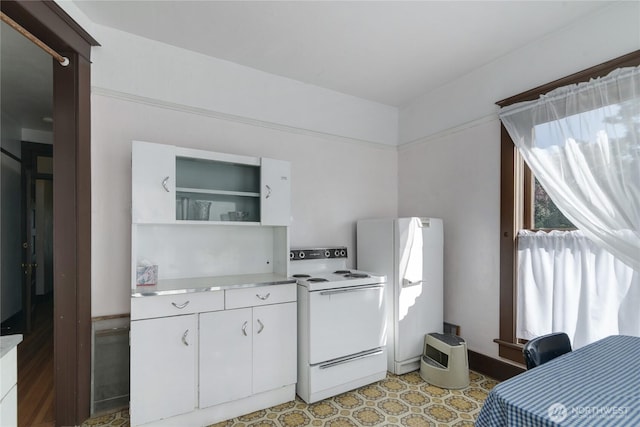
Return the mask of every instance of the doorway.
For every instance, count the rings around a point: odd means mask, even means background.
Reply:
[[[2,170],[3,178],[18,174],[18,179],[11,179],[2,186],[9,196],[19,193],[20,203],[3,205],[2,228],[3,254],[14,261],[5,268],[1,283],[3,295],[19,297],[17,303],[5,304],[13,311],[20,310],[8,317],[3,316],[2,335],[23,334],[23,340],[18,349],[18,426],[55,426],[54,401],[53,290],[53,177],[52,146],[48,144],[21,142],[21,158],[12,158],[4,151],[3,156],[21,166],[11,171]],[[15,269],[20,280],[11,280],[16,275],[8,269]],[[14,235],[20,237],[19,243],[15,241]],[[21,264],[17,263],[16,257],[21,257]],[[7,164],[3,161],[3,167],[8,168]],[[11,229],[17,223],[21,226]]]
[[[49,399],[53,401],[55,425],[79,425],[89,416],[90,402],[91,350],[91,202],[90,111],[90,58],[91,46],[98,46],[97,42],[87,33],[53,1],[20,1],[2,0],[0,7],[4,13],[57,52],[69,59],[70,65],[63,68],[56,60],[51,60],[53,75],[53,120],[55,124],[53,131],[53,174],[56,178],[52,182],[53,206],[53,315],[53,377],[49,386],[42,386],[54,391]]]
[[[53,304],[53,156],[53,150],[52,145],[22,141],[21,154],[22,199],[21,203],[22,259],[22,333],[31,334],[35,328],[41,326],[34,324],[34,318],[37,306]]]
[[[18,427],[37,425],[55,425],[54,400],[55,402],[53,343],[53,166],[53,145],[22,141],[22,210],[22,278],[23,299],[22,310],[22,328],[24,339],[18,352]]]
[[[0,111],[2,115],[2,198],[1,211],[2,267],[0,277],[0,288],[2,303],[2,335],[22,334],[23,340],[17,351],[18,398],[17,413],[17,425],[21,427],[34,425],[53,426],[55,422],[54,406],[53,285],[53,146],[52,106],[53,102],[53,69],[50,57],[40,49],[3,22],[0,31],[0,63],[2,67],[0,90]]]

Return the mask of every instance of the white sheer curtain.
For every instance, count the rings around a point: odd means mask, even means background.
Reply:
[[[572,340],[573,348],[577,348],[610,335],[620,334],[640,336],[640,274],[586,237],[581,231],[568,231],[536,232],[521,230],[518,236],[517,311],[516,334],[518,338],[531,339],[538,336],[557,331],[566,332]]]
[[[561,212],[587,236],[637,271],[640,269],[640,67],[631,67],[617,70],[605,77],[585,83],[558,88],[537,100],[502,108],[500,118],[526,162]]]

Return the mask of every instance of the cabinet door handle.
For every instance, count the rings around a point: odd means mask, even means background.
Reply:
[[[270,297],[270,293],[268,293],[265,295],[256,294],[256,297],[263,301],[269,298]]]
[[[418,285],[423,283],[423,281],[422,280],[416,281],[415,282],[405,278],[402,281],[402,287],[409,287]]]
[[[182,342],[185,346],[189,346],[189,341],[188,343],[187,338],[189,331],[189,329],[188,329],[183,333],[182,338]]]
[[[174,302],[170,303],[176,308],[179,309],[183,309],[191,302],[188,300],[182,304],[177,304]]]
[[[248,336],[247,335],[246,329],[248,325],[248,323],[249,322],[245,321],[242,327],[242,332],[244,336]]]
[[[271,193],[271,187],[269,185],[265,185],[267,192],[266,197],[264,198],[268,199],[270,197]]]
[[[166,192],[170,192],[169,187],[168,189],[168,184],[169,176],[166,176],[162,181],[162,185],[164,189]]]
[[[259,325],[260,326],[258,332],[257,330],[257,334],[259,334],[263,331],[264,327],[263,323],[259,320],[261,319],[257,319],[257,322]]]

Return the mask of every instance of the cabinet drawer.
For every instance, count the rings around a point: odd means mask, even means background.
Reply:
[[[139,297],[131,299],[131,320],[189,314],[202,312],[224,310],[224,295],[223,291],[213,291],[211,292],[199,292],[171,295],[157,296]]]
[[[274,285],[255,287],[229,290],[225,291],[225,309],[233,309],[245,307],[257,306],[287,302],[296,301],[296,283],[290,283],[292,284]]]

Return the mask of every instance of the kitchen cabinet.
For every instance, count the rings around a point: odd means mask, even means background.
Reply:
[[[175,146],[163,145],[144,142],[137,142],[132,145],[132,217],[133,223],[161,223],[175,221]]]
[[[290,196],[291,192],[290,181],[290,163],[285,161],[272,159],[262,158],[261,170],[262,194],[261,201],[262,225],[286,226],[290,224],[290,207],[291,203]]]
[[[131,424],[176,425],[210,424],[288,401],[295,398],[297,331],[296,283],[288,280],[283,283],[259,286],[229,285],[225,289],[174,294],[146,296],[132,297],[131,326]]]
[[[132,223],[189,223],[194,221],[215,223],[223,222],[247,223],[278,226],[285,226],[290,224],[290,164],[286,161],[205,151],[138,141],[132,143]]]
[[[0,337],[0,426],[7,427],[18,426],[18,413],[17,409],[18,405],[17,378],[17,347],[22,340],[22,335],[17,334],[15,335],[9,335]]]
[[[288,277],[291,176],[289,161],[225,154],[146,142],[134,141],[132,145],[131,316],[131,425],[207,425],[294,400],[296,377],[296,284]],[[158,277],[138,283],[137,267],[151,267]]]
[[[145,298],[133,298],[131,304],[131,320],[136,320],[191,314],[202,312],[220,310],[224,310],[224,292],[220,291],[215,291],[211,292],[205,292],[161,295]]]
[[[295,295],[292,302],[238,309],[227,310],[223,312],[205,313],[200,315],[200,407],[206,407],[230,401],[296,383],[296,344],[297,340]],[[290,286],[294,293],[296,287]]]
[[[253,374],[253,383],[252,390],[254,394],[273,389],[288,384],[295,384],[297,377],[297,327],[296,323],[297,309],[296,302],[257,307],[253,308],[254,327],[258,330],[254,332],[252,370]]]
[[[192,411],[196,406],[196,378],[198,335],[198,319],[196,314],[184,315],[141,320],[131,322],[130,336],[131,340],[130,415],[132,425],[139,425]]]
[[[249,396],[251,392],[252,372],[250,368],[253,356],[252,349],[253,326],[251,308],[201,314],[200,319],[201,334],[200,339],[200,358],[202,362],[199,373],[200,383],[199,407],[207,407]]]

